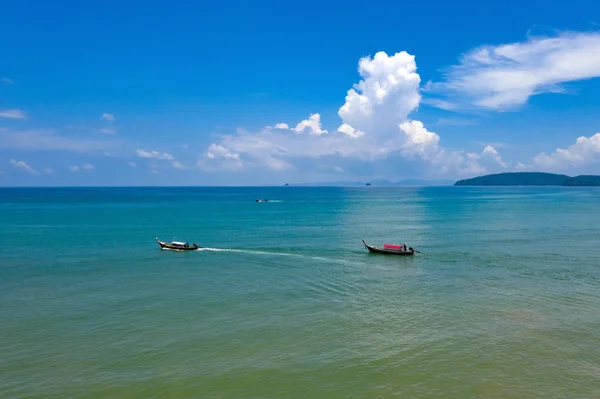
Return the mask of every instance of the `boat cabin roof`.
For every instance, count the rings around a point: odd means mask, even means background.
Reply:
[[[179,245],[184,246],[185,244],[184,242],[180,242],[174,241],[173,240],[172,245]]]
[[[384,244],[384,248],[389,249],[402,249],[403,247],[403,245],[386,244]]]

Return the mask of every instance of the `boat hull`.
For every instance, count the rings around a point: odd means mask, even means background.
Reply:
[[[374,246],[372,246],[368,244],[363,240],[362,241],[363,243],[370,253],[385,254],[389,255],[404,256],[413,256],[415,252],[414,250],[406,250],[408,251],[393,249],[386,249]]]
[[[162,249],[167,249],[181,251],[194,251],[200,249],[200,247],[196,245],[188,246],[188,247],[176,245],[174,245],[164,242],[160,241],[157,237],[156,241]]]

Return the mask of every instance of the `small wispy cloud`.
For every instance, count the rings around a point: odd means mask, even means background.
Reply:
[[[116,133],[117,132],[113,129],[107,128],[102,128],[98,130],[100,131],[99,132],[103,134],[112,135]]]
[[[54,174],[54,173],[53,169],[49,168],[45,168],[41,171],[43,171],[43,173],[50,175]]]
[[[67,169],[72,172],[86,171],[90,171],[95,169],[93,165],[86,163],[80,166],[78,165],[71,166]]]
[[[2,83],[7,84],[13,84],[14,82],[13,80],[5,77],[4,77],[1,79]]]
[[[103,113],[101,116],[101,119],[109,122],[113,122],[115,121],[115,117],[114,114],[107,113]]]
[[[529,164],[523,164],[522,162],[518,162],[515,166],[515,170],[520,171],[530,171],[535,170],[535,167],[533,165]]]
[[[95,140],[80,139],[68,136],[60,135],[51,130],[17,130],[0,128],[0,148],[33,151],[60,151],[81,152],[100,151],[115,147],[120,143],[113,139]]]
[[[157,175],[160,175],[161,173],[158,169],[157,165],[153,164],[151,165],[150,166],[150,172]]]
[[[156,151],[148,151],[141,149],[137,149],[136,152],[139,157],[144,158],[149,158],[161,160],[173,160],[174,158],[171,154],[165,153],[160,153]]]
[[[458,105],[452,102],[445,100],[433,98],[423,98],[421,102],[424,104],[429,105],[433,107],[449,111],[455,111],[458,107]]]
[[[26,115],[24,111],[16,109],[11,109],[7,110],[0,110],[0,118],[15,119],[26,119]]]
[[[39,172],[23,161],[18,161],[14,159],[11,159],[10,162],[12,165],[23,170],[27,171],[28,173],[35,174],[39,174]]]
[[[525,104],[533,96],[543,93],[561,93],[566,92],[561,85],[565,83],[600,77],[600,32],[563,32],[553,37],[531,37],[522,42],[498,45],[487,45],[473,49],[462,56],[458,65],[453,66],[448,70],[445,81],[428,85],[429,91],[450,95],[455,99],[485,109],[501,111],[516,108]]]
[[[477,122],[474,121],[469,119],[455,118],[439,118],[435,124],[435,125],[442,126],[470,126],[477,125]]]
[[[128,162],[128,165],[134,168],[138,167],[137,166],[137,164],[133,162]]]
[[[172,164],[173,167],[180,170],[184,170],[187,169],[182,163],[175,161]]]

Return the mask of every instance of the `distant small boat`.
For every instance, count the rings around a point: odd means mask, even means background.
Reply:
[[[416,251],[411,247],[406,248],[406,245],[396,245],[386,244],[382,247],[372,246],[368,244],[363,240],[362,241],[363,243],[368,250],[373,253],[388,254],[397,255],[412,256]]]
[[[267,199],[256,199],[256,202],[269,202],[269,200]]]
[[[162,249],[166,249],[177,250],[183,251],[196,250],[200,248],[195,242],[191,246],[190,244],[186,242],[180,242],[174,241],[170,243],[160,241],[157,237],[156,240]]]
[[[371,183],[366,183],[366,186],[371,186]]]

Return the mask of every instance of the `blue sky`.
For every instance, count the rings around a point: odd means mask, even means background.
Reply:
[[[376,179],[452,179],[499,171],[536,170],[573,174],[600,173],[600,78],[600,19],[600,3],[591,1],[417,2],[369,2],[307,1],[291,3],[267,1],[249,3],[237,1],[179,3],[159,1],[48,2],[11,0],[3,2],[0,18],[0,176],[0,185],[184,185],[261,184]]]

